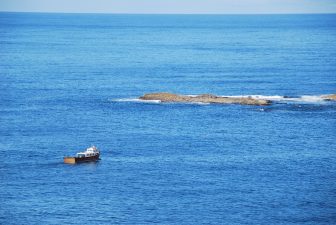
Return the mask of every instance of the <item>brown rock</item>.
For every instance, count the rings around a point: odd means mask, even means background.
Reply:
[[[331,94],[329,95],[324,95],[321,97],[325,100],[334,101],[336,101],[336,94]]]
[[[232,104],[253,105],[267,105],[271,104],[271,101],[262,99],[256,99],[249,97],[223,97],[210,94],[205,94],[194,96],[179,95],[170,93],[150,93],[148,94],[144,94],[146,95],[140,97],[140,99],[145,100],[159,100],[162,102],[193,102],[198,103],[196,102],[205,103],[227,104]]]

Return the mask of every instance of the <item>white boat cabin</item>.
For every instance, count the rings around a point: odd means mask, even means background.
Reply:
[[[85,152],[80,152],[76,154],[76,157],[80,158],[89,157],[95,156],[99,155],[99,150],[94,146],[87,148]]]

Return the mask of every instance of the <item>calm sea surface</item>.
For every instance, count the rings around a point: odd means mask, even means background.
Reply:
[[[2,158],[0,165],[0,224],[266,224],[336,224],[336,103],[321,101],[318,95],[336,93],[336,15],[257,15],[251,16],[169,15],[119,15],[0,13],[0,151]],[[212,93],[219,95],[262,95],[277,99],[286,96],[295,100],[276,101],[272,106],[215,105],[144,103],[135,99],[145,93],[162,91],[186,94]],[[93,144],[102,150],[101,162],[69,166],[63,163],[63,156],[74,154]]]

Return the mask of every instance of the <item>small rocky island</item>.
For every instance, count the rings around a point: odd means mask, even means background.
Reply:
[[[166,102],[189,103],[204,103],[227,104],[231,104],[254,105],[270,105],[272,102],[269,100],[261,99],[257,99],[250,97],[223,97],[210,94],[203,94],[195,96],[181,95],[179,95],[171,93],[166,93],[162,92],[164,93],[149,93],[142,96],[138,99],[145,100],[158,100],[162,102]]]
[[[322,95],[322,97],[324,100],[331,101],[336,101],[336,94],[331,94],[329,95]]]

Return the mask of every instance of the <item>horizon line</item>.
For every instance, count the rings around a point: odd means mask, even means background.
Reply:
[[[202,13],[202,12],[191,13],[185,12],[187,13],[175,13],[171,12],[159,13],[152,13],[140,12],[136,13],[126,12],[76,12],[54,11],[1,11],[0,9],[0,13],[37,13],[44,14],[42,13],[51,14],[104,14],[125,15],[315,15],[313,14],[318,15],[336,14],[336,12],[283,12],[269,13],[265,12],[247,13],[212,13],[206,12]]]

